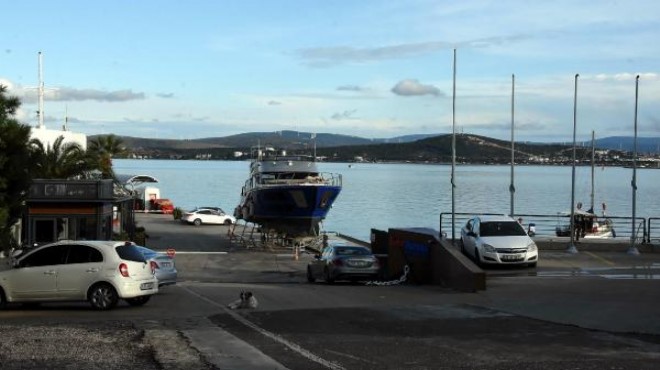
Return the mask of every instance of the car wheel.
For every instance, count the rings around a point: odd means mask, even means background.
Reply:
[[[226,219],[224,222],[225,225],[231,225],[232,223],[233,222],[229,219]]]
[[[144,295],[146,296],[142,296],[131,298],[125,299],[128,304],[132,306],[141,306],[145,304],[149,301],[151,296],[149,295]]]
[[[334,284],[334,279],[331,275],[330,270],[326,267],[324,270],[325,280],[327,284]]]
[[[93,308],[99,310],[106,310],[112,308],[117,304],[118,298],[117,292],[115,290],[112,286],[108,284],[102,283],[103,284],[98,284],[92,287],[89,292],[88,297],[90,303]]]
[[[533,268],[535,268],[537,266],[537,262],[532,262],[534,263],[530,263],[529,262],[528,267]]]
[[[5,307],[6,303],[6,299],[4,293],[4,292],[0,287],[0,309],[3,309]]]
[[[307,272],[306,277],[307,275],[307,280],[309,283],[313,283],[315,282],[315,278],[312,273],[311,269],[308,265],[307,270]]]
[[[194,225],[196,226],[200,226],[202,223],[201,219],[195,219],[193,222]]]

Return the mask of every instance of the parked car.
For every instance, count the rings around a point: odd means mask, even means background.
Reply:
[[[314,282],[318,279],[322,279],[329,284],[333,283],[337,280],[349,280],[353,281],[377,279],[379,274],[380,266],[378,259],[375,257],[369,248],[361,246],[336,245],[326,247],[321,254],[316,256],[307,266],[307,278],[308,282]]]
[[[525,264],[531,267],[536,267],[538,259],[538,248],[519,222],[508,216],[475,216],[467,221],[466,225],[461,229],[461,248],[463,253],[473,258],[477,264],[521,265]]]
[[[24,303],[58,301],[89,301],[92,307],[99,310],[105,310],[114,307],[120,298],[134,306],[141,306],[148,302],[151,296],[158,292],[158,282],[150,265],[135,244],[128,242],[106,241],[84,241],[64,241],[48,244],[24,251],[16,251],[0,269],[0,307],[7,302],[20,302]]]
[[[236,222],[236,218],[233,216],[225,213],[222,209],[218,208],[214,209],[208,208],[196,208],[196,209],[183,213],[181,220],[188,223],[193,224],[197,226],[204,224],[219,224],[230,225]]]
[[[176,285],[178,273],[175,264],[174,259],[166,254],[158,252],[142,246],[137,246],[137,247],[151,265],[155,272],[155,277],[157,278],[159,287],[167,285]]]

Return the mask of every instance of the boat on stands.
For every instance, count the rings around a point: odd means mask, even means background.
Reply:
[[[288,154],[284,151],[277,151],[271,147],[261,148],[252,148],[252,158],[249,169],[249,177],[242,188],[240,201],[234,212],[235,218],[260,225],[263,231],[284,234],[288,237],[316,236],[320,235],[320,224],[325,218],[342,188],[342,178],[340,174],[319,172],[315,155]]]

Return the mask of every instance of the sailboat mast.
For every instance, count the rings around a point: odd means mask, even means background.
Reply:
[[[44,127],[44,83],[43,78],[42,57],[42,53],[43,52],[39,51],[38,56],[38,76],[39,80],[38,91],[38,128],[43,129]]]
[[[452,190],[451,188],[452,218],[452,241],[456,240],[455,239],[455,188],[455,176],[456,154],[456,144],[455,111],[456,89],[456,49],[453,49],[453,77],[452,100],[452,154],[451,177],[451,182]]]
[[[595,203],[594,199],[595,191],[594,177],[595,165],[595,131],[592,130],[591,164],[591,183],[590,204],[591,208],[590,208],[593,213],[595,213]]]
[[[512,74],[511,99],[511,166],[510,185],[509,189],[510,193],[510,216],[514,218],[514,196],[515,192],[514,179],[515,155],[514,146],[514,113],[515,91],[515,76],[516,75]]]
[[[576,167],[575,169],[576,154],[576,131],[577,109],[577,94],[579,73],[575,75],[574,100],[573,123],[573,140],[572,163],[572,172],[571,193],[570,234],[570,244],[567,250],[568,253],[578,253],[577,249],[575,246],[575,177]]]

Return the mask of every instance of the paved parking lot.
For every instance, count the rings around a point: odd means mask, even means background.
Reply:
[[[142,368],[173,368],[406,369],[507,369],[511,368],[548,369],[655,369],[660,358],[660,284],[657,279],[660,260],[655,252],[633,257],[620,252],[581,251],[577,256],[559,251],[542,251],[538,268],[487,269],[488,290],[476,293],[459,293],[442,287],[410,285],[375,287],[353,284],[306,284],[303,272],[310,255],[302,255],[296,261],[290,253],[270,253],[242,247],[226,240],[226,226],[186,226],[161,215],[140,220],[150,233],[149,246],[158,250],[176,246],[181,282],[176,286],[166,287],[145,306],[136,308],[123,304],[111,312],[93,312],[84,304],[51,304],[36,308],[13,306],[0,312],[1,362],[19,368],[43,368],[48,361],[56,361],[54,368],[77,368],[90,364],[81,353],[106,360],[108,369],[134,361]],[[243,290],[253,291],[259,300],[258,309],[233,311],[224,308]],[[70,336],[88,344],[66,356]],[[8,357],[5,346],[12,346],[12,355]]]

